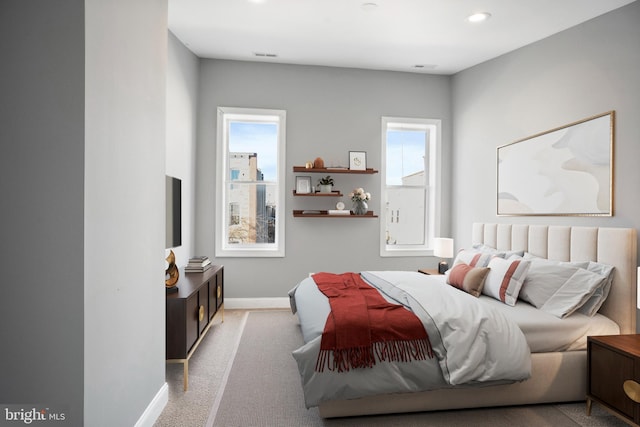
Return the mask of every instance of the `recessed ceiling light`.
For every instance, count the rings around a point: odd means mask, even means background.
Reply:
[[[374,2],[363,2],[361,5],[362,9],[366,11],[370,11],[375,10],[378,6],[378,4]]]
[[[475,23],[479,22],[483,22],[491,17],[491,14],[486,12],[479,12],[481,13],[476,13],[471,15],[467,17],[467,21]]]
[[[251,3],[257,4],[261,4],[266,2],[266,0],[247,0]]]

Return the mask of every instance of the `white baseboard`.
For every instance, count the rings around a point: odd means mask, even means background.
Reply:
[[[158,418],[168,402],[168,384],[165,382],[158,392],[147,407],[142,415],[136,423],[134,427],[152,427]]]
[[[224,305],[225,309],[290,309],[289,297],[259,298],[230,298],[224,297]]]

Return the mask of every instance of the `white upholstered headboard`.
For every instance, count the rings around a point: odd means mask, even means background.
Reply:
[[[472,231],[472,243],[481,243],[503,250],[524,250],[538,256],[560,261],[595,261],[615,266],[615,277],[609,296],[599,312],[617,322],[623,334],[636,333],[637,269],[637,243],[636,230],[631,228],[614,228],[510,224],[474,223]]]

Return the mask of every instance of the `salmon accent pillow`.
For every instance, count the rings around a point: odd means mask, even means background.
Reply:
[[[447,283],[472,295],[478,298],[482,291],[486,278],[489,272],[489,268],[483,267],[477,267],[475,268],[463,263],[459,263],[452,268],[447,277]]]

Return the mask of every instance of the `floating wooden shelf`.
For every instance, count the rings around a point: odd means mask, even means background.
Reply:
[[[316,192],[314,193],[297,193],[294,189],[293,191],[293,195],[296,196],[300,196],[321,197],[341,197],[344,195],[339,191],[333,191],[329,193]]]
[[[310,173],[316,173],[339,174],[374,174],[378,173],[378,171],[369,167],[365,170],[353,170],[341,168],[307,168],[304,166],[293,166],[293,172],[299,173],[303,172]]]
[[[373,211],[369,211],[363,215],[355,215],[352,211],[349,215],[345,214],[329,214],[327,210],[293,210],[293,217],[311,217],[334,218],[377,218]],[[303,213],[308,212],[310,213]]]

